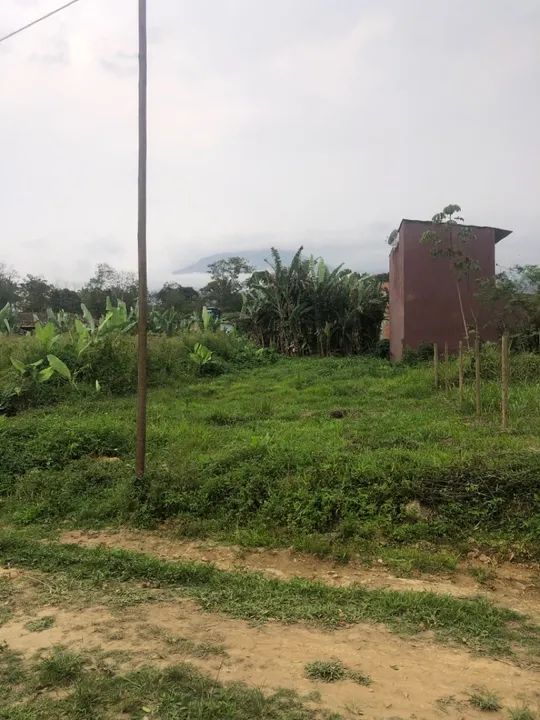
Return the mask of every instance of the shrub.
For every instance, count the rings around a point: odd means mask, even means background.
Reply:
[[[271,351],[260,351],[251,341],[234,333],[229,334],[207,330],[200,332],[191,332],[172,337],[158,336],[149,337],[148,379],[150,385],[156,387],[173,384],[183,380],[192,379],[198,374],[196,364],[190,359],[195,347],[205,347],[211,355],[211,360],[203,366],[204,374],[214,374],[273,361],[275,357]],[[75,342],[68,333],[60,336],[54,346],[55,355],[69,368],[76,384],[95,388],[97,380],[102,392],[117,395],[127,394],[135,391],[137,379],[137,338],[123,333],[111,332],[90,343],[79,355]],[[32,336],[14,339],[10,337],[0,339],[0,412],[12,412],[29,407],[50,404],[67,396],[74,390],[67,387],[63,378],[55,377],[46,383],[26,384],[23,392],[15,393],[17,377],[11,365],[11,356],[26,365],[44,358],[44,350],[38,339]]]

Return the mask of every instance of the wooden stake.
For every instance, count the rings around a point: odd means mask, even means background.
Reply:
[[[138,110],[139,143],[138,156],[138,282],[139,286],[138,321],[138,356],[137,405],[136,430],[136,476],[139,480],[143,478],[145,471],[146,441],[147,372],[147,321],[148,315],[147,272],[146,223],[147,197],[147,35],[146,0],[139,0],[139,87]]]
[[[444,369],[445,388],[447,394],[449,390],[449,356],[448,343],[449,342],[445,341],[444,350],[444,356],[445,370]]]
[[[434,380],[435,388],[439,388],[439,363],[438,344],[434,342],[433,347],[433,360],[434,376]]]
[[[464,406],[463,405],[464,399],[464,368],[463,347],[463,343],[460,339],[459,344],[459,353],[458,370],[459,374],[458,378],[459,388],[459,393],[460,407]]]
[[[509,394],[509,348],[508,335],[505,331],[501,339],[501,382],[502,386],[501,409],[502,429],[505,430],[508,428],[508,416]]]
[[[475,355],[475,389],[476,411],[476,416],[478,419],[481,415],[481,393],[480,395],[481,388],[480,365],[480,341],[477,333],[475,339],[474,351]]]

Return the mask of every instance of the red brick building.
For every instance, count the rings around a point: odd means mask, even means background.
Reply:
[[[480,302],[477,296],[479,280],[493,277],[495,273],[495,245],[512,231],[489,227],[467,225],[471,232],[466,242],[461,241],[455,225],[450,237],[451,226],[437,225],[431,222],[403,219],[400,225],[397,238],[391,249],[389,283],[390,350],[392,359],[400,360],[405,349],[417,349],[421,344],[437,342],[442,347],[447,341],[451,352],[457,351],[459,341],[465,338],[463,315],[468,326],[473,327],[477,324],[481,338],[486,340],[495,339],[495,328],[490,321],[489,308]],[[474,264],[475,269],[460,278],[454,266],[454,260],[446,256],[434,256],[432,245],[421,243],[422,234],[428,230],[434,230],[443,240],[443,246],[463,248],[463,252]],[[461,311],[459,293],[463,310]]]

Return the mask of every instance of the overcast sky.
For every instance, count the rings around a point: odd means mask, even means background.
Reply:
[[[510,228],[515,232],[497,247],[500,265],[539,261],[540,183],[540,0],[149,0],[149,268],[152,285],[174,278],[170,272],[211,253],[274,245],[286,249],[300,244],[359,270],[386,270],[385,235],[404,217],[426,219],[448,202],[460,203],[467,221]],[[121,269],[136,269],[137,55],[137,0],[81,0],[78,4],[0,45],[0,207],[1,241],[0,262],[73,285],[86,280],[97,262],[106,261]],[[61,4],[61,0],[1,0],[0,36]]]

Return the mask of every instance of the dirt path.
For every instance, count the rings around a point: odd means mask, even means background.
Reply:
[[[300,577],[321,581],[334,586],[345,586],[355,583],[370,587],[429,591],[457,596],[483,596],[497,603],[526,614],[540,622],[540,572],[538,568],[511,563],[485,565],[479,560],[472,560],[461,566],[457,572],[447,576],[433,575],[423,575],[419,577],[397,577],[384,568],[366,567],[356,562],[340,565],[308,555],[287,550],[247,549],[236,546],[222,545],[209,541],[184,541],[154,532],[120,530],[116,531],[72,531],[64,533],[60,539],[63,543],[73,543],[91,547],[102,545],[147,553],[166,560],[194,560],[213,563],[221,569],[234,570],[244,569],[257,571],[281,579]],[[467,572],[470,567],[488,567],[493,576],[488,585],[481,585]]]
[[[11,583],[18,599],[13,617],[0,628],[0,642],[29,656],[42,649],[61,644],[78,651],[115,652],[123,668],[135,668],[144,665],[165,666],[186,660],[222,681],[241,681],[266,691],[287,687],[301,694],[320,692],[319,706],[341,714],[345,719],[393,720],[478,719],[485,715],[468,704],[469,693],[474,686],[486,686],[500,697],[504,709],[489,715],[500,720],[508,717],[508,709],[528,705],[533,712],[540,712],[540,674],[507,662],[474,656],[462,649],[441,646],[424,637],[401,638],[381,626],[361,624],[329,631],[301,624],[285,625],[273,621],[258,626],[217,613],[202,612],[192,601],[171,595],[156,595],[152,589],[138,588],[144,600],[122,610],[103,604],[106,596],[74,599],[67,593],[59,600],[36,589],[40,580],[36,573],[15,569],[2,571],[2,577]],[[459,595],[485,594],[496,601],[538,616],[538,580],[535,569],[512,564],[494,567],[493,589],[482,588],[463,570],[450,577],[397,578],[381,568],[367,568],[355,563],[343,566],[289,551],[249,550],[207,542],[182,541],[152,532],[74,532],[65,533],[60,540],[87,546],[102,545],[140,551],[169,560],[190,559],[213,563],[222,568],[257,570],[282,579],[299,576],[321,580],[335,586],[359,583],[372,587],[425,589]],[[348,680],[327,684],[305,678],[305,663],[337,658],[352,670],[371,676],[373,682],[367,688]],[[33,633],[26,623],[44,616],[54,617],[52,627]]]
[[[132,668],[147,664],[163,667],[186,659],[222,681],[241,681],[264,690],[291,688],[302,694],[319,691],[321,706],[341,714],[346,718],[392,719],[479,718],[483,715],[468,705],[468,691],[475,685],[485,685],[498,694],[506,708],[527,703],[533,711],[540,707],[540,686],[537,673],[491,659],[472,656],[466,652],[421,641],[403,639],[377,626],[361,625],[330,631],[300,625],[286,625],[270,622],[259,627],[218,614],[203,613],[191,601],[180,599],[174,602],[149,603],[118,611],[100,606],[73,609],[48,606],[39,608],[32,619],[46,615],[54,617],[54,626],[40,632],[31,632],[25,627],[29,617],[21,612],[0,629],[0,642],[6,642],[10,648],[30,656],[42,649],[61,644],[78,651],[121,651],[123,665]],[[367,688],[349,681],[327,684],[308,680],[303,673],[307,662],[337,657],[353,670],[369,674],[374,682]],[[196,657],[208,644],[221,646],[224,654]],[[21,587],[25,574],[18,572],[14,581]],[[490,714],[495,718],[507,718],[506,711]]]

